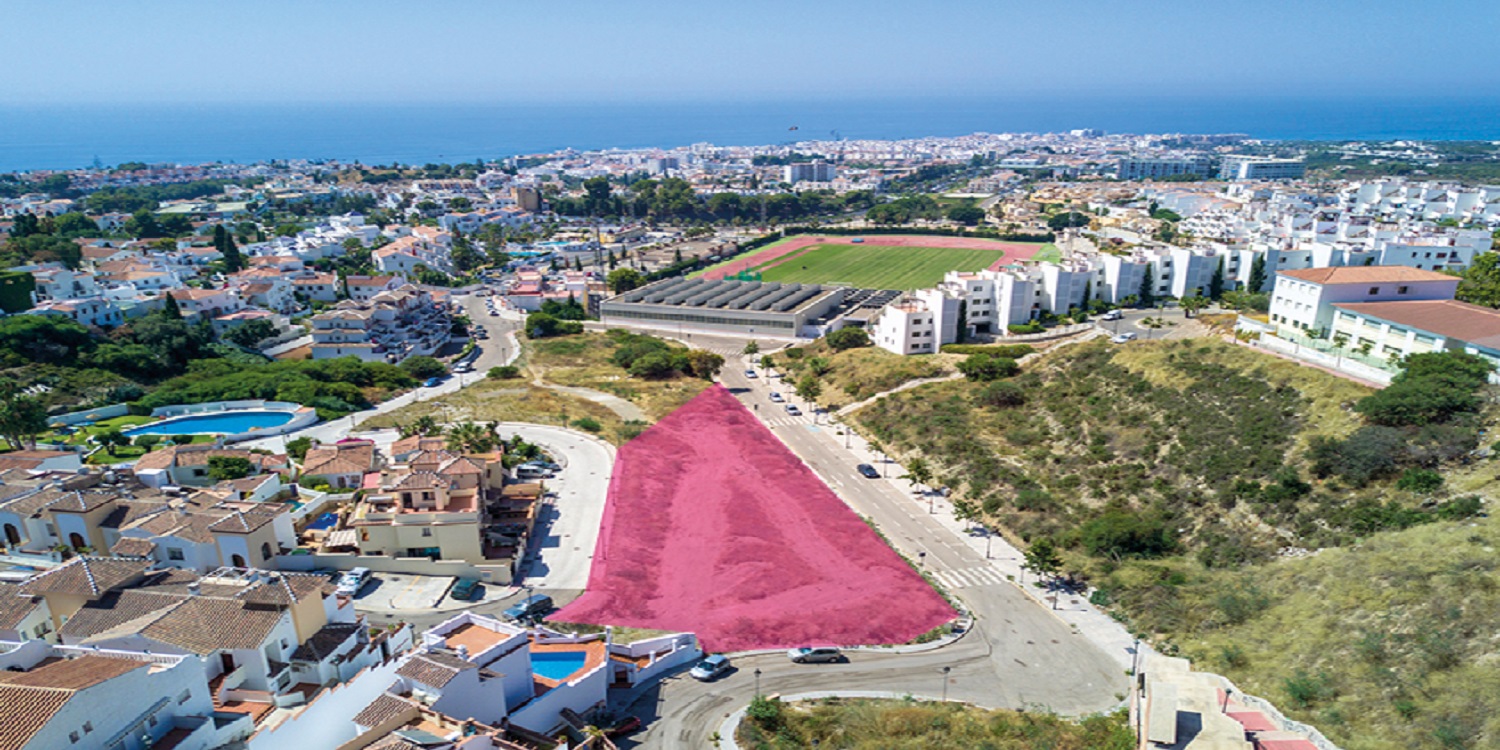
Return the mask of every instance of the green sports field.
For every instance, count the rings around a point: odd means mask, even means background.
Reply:
[[[976,271],[990,267],[1005,254],[1000,250],[840,244],[821,244],[758,267],[764,281],[811,283],[838,282],[864,288],[908,290],[935,286],[948,271]]]

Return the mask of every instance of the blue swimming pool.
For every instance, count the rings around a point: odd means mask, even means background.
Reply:
[[[534,673],[539,676],[558,681],[565,680],[584,667],[588,656],[582,651],[570,652],[532,652],[531,659]]]
[[[337,521],[337,514],[330,512],[324,512],[308,525],[307,530],[326,530],[334,527]]]
[[[125,430],[127,436],[143,435],[177,435],[222,434],[230,435],[282,426],[292,420],[295,414],[284,411],[254,411],[246,410],[207,414],[191,415],[171,418],[151,424]]]

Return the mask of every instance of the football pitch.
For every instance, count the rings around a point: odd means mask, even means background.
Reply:
[[[976,271],[991,267],[1005,255],[1001,249],[946,248],[865,244],[818,244],[784,257],[778,258],[754,269],[760,272],[764,281],[807,283],[843,283],[862,288],[908,290],[936,286],[947,271]]]

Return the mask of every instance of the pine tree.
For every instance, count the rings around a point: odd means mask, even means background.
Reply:
[[[1211,278],[1209,285],[1209,292],[1208,296],[1213,300],[1218,301],[1222,296],[1224,287],[1225,275],[1225,263],[1223,258],[1221,257],[1214,273]]]
[[[224,257],[224,263],[226,268],[232,273],[241,270],[244,266],[244,259],[238,248],[235,240],[233,236],[226,233],[224,245],[221,251]]]
[[[1259,293],[1263,291],[1267,280],[1265,255],[1263,254],[1257,254],[1252,264],[1248,281],[1247,291],[1251,293]]]
[[[1155,263],[1148,263],[1147,267],[1143,276],[1140,287],[1138,296],[1141,307],[1149,308],[1155,305],[1155,286],[1157,275]]]
[[[169,291],[165,295],[164,305],[162,310],[163,314],[166,319],[179,320],[183,317],[179,306],[175,299]]]

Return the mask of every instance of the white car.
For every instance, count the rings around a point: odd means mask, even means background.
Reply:
[[[787,653],[789,660],[795,663],[839,662],[846,660],[838,648],[830,647],[803,647],[790,649]]]
[[[1137,334],[1133,332],[1125,332],[1112,337],[1110,342],[1117,344],[1122,344],[1137,339]]]
[[[335,593],[342,596],[353,597],[358,595],[370,578],[371,572],[369,568],[358,567],[346,572],[340,579],[337,585]]]
[[[1114,310],[1110,310],[1104,313],[1100,317],[1101,320],[1111,321],[1123,319],[1123,311],[1116,309]]]
[[[727,657],[720,655],[710,655],[691,669],[690,676],[699,681],[711,681],[730,670],[731,664]]]

